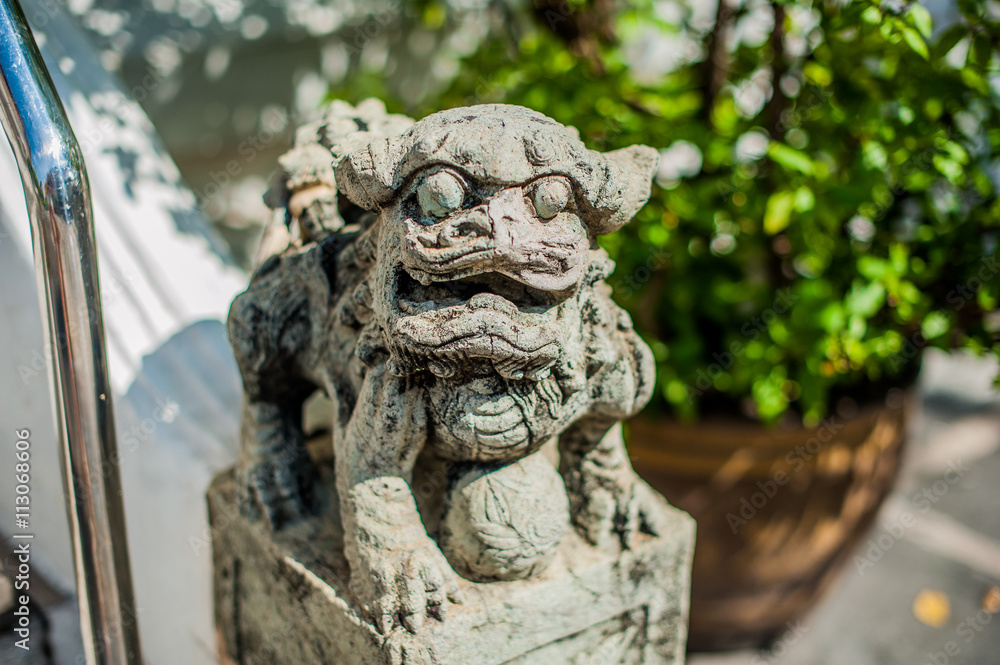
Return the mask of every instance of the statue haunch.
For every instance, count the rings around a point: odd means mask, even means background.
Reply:
[[[277,529],[315,510],[315,473],[304,445],[301,407],[315,391],[324,391],[334,403],[333,436],[336,483],[353,592],[362,609],[385,635],[400,625],[416,633],[428,617],[443,621],[450,602],[459,602],[456,574],[477,582],[531,578],[546,569],[571,524],[596,547],[630,547],[639,532],[659,534],[665,502],[635,475],[625,453],[618,423],[645,405],[653,386],[652,356],[603,282],[614,266],[594,238],[622,227],[648,199],[657,153],[641,145],[604,154],[585,149],[575,132],[538,113],[517,106],[485,105],[439,112],[416,123],[369,101],[356,108],[336,102],[319,122],[301,128],[268,196],[300,237],[263,263],[232,307],[228,326],[245,385],[242,458],[238,472],[244,510]],[[437,482],[414,482],[416,468],[438,468]],[[559,449],[558,470],[541,449],[550,442]]]

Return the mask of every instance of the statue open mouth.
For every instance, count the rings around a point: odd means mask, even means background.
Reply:
[[[398,288],[400,309],[407,314],[414,314],[477,302],[482,306],[494,306],[501,311],[509,312],[511,316],[544,314],[567,297],[563,294],[544,290],[495,272],[487,272],[459,278],[431,282],[425,285],[415,279],[405,270],[400,270]]]
[[[398,316],[392,325],[392,355],[398,372],[404,375],[426,370],[440,377],[452,377],[460,367],[476,367],[480,373],[495,371],[506,378],[539,380],[547,376],[560,356],[557,328],[561,304],[569,294],[544,291],[497,273],[489,272],[453,280],[435,281],[425,286],[401,269],[398,279]]]

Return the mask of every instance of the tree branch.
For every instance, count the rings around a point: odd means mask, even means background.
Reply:
[[[717,8],[714,26],[705,39],[708,50],[708,54],[702,64],[702,82],[703,102],[701,112],[703,120],[711,127],[712,123],[712,115],[715,99],[726,81],[729,66],[728,55],[725,46],[725,42],[734,13],[726,4],[726,0],[719,0]]]

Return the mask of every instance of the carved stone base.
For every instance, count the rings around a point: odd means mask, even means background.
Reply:
[[[449,605],[445,622],[429,619],[417,636],[398,628],[386,639],[360,614],[347,590],[348,568],[341,546],[342,537],[336,505],[327,505],[324,514],[271,534],[262,524],[252,524],[238,515],[232,472],[217,477],[208,494],[213,533],[216,615],[227,656],[240,665],[679,665],[684,663],[691,558],[694,544],[694,521],[686,514],[670,507],[667,517],[671,526],[668,537],[645,537],[631,552],[603,552],[588,545],[573,532],[566,537],[552,565],[538,580],[483,583],[462,582],[463,604]]]

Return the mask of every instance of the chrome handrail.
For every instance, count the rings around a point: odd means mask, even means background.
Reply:
[[[50,373],[72,540],[83,637],[88,665],[138,665],[142,662],[127,545],[111,388],[109,382],[89,185],[81,151],[18,1],[1,0],[0,13],[0,120],[15,154],[22,179],[31,226],[39,294],[52,359]]]

